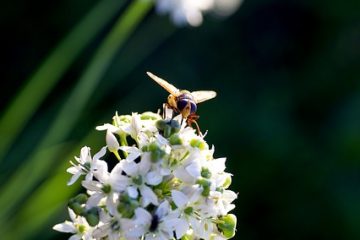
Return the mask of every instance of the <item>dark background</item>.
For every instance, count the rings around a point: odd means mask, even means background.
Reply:
[[[179,88],[186,88],[190,90],[211,89],[218,92],[217,99],[201,104],[198,111],[201,117],[199,123],[203,130],[208,129],[207,142],[216,146],[215,157],[227,156],[227,170],[234,174],[231,189],[239,193],[234,213],[238,216],[238,229],[235,239],[360,239],[360,5],[358,1],[316,1],[246,0],[235,14],[223,20],[208,14],[202,26],[195,28],[175,28],[167,16],[159,16],[152,10],[119,52],[83,111],[77,125],[66,140],[74,143],[83,137],[97,125],[110,120],[115,111],[125,115],[133,112],[156,111],[167,96],[165,91],[148,79],[144,72],[151,71],[168,80]],[[28,78],[62,38],[98,1],[94,0],[33,1],[16,0],[4,3],[0,11],[1,41],[0,47],[1,57],[0,114],[15,97]],[[6,185],[6,179],[13,174],[31,152],[35,143],[39,142],[92,55],[111,25],[110,23],[73,64],[33,116],[18,141],[20,150],[14,146],[1,167],[1,185]],[[51,230],[51,226],[67,218],[64,204],[51,218],[24,239],[65,239],[68,235],[58,234]],[[53,195],[67,187],[64,181],[55,188]],[[21,228],[26,222],[16,222],[14,229]],[[57,163],[67,161],[59,154]],[[48,176],[44,176],[40,182],[46,182]]]

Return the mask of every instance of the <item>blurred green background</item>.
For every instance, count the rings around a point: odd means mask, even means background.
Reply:
[[[234,174],[231,189],[239,193],[235,213],[239,219],[236,239],[360,239],[360,1],[323,1],[245,0],[236,13],[225,19],[207,15],[202,26],[195,28],[174,26],[167,16],[158,16],[150,2],[125,1],[119,0],[35,1],[15,0],[3,3],[0,13],[1,36],[0,141],[0,239],[66,239],[69,235],[53,232],[52,226],[67,219],[66,202],[77,190],[77,186],[67,187],[66,182],[71,176],[65,172],[69,160],[80,151],[81,146],[86,145],[97,151],[104,142],[103,133],[95,131],[94,126],[110,121],[115,111],[125,114],[159,109],[168,94],[145,75],[145,71],[152,71],[180,88],[192,90],[211,89],[219,92],[216,99],[202,104],[199,108],[201,129],[209,131],[206,138],[209,144],[215,144],[215,157],[227,156],[227,170]]]

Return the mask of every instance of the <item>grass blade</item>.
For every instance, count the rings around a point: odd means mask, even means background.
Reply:
[[[44,61],[40,67],[27,82],[23,89],[16,95],[16,97],[7,108],[0,119],[0,134],[2,137],[0,143],[0,163],[3,159],[7,152],[23,129],[25,125],[48,94],[78,56],[84,49],[110,21],[115,15],[125,1],[113,0],[107,1],[100,1],[84,18],[81,22],[77,24],[71,32],[64,38],[50,55]]]

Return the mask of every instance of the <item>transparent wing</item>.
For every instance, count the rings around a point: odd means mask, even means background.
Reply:
[[[146,72],[149,77],[151,78],[161,86],[167,91],[171,94],[175,95],[176,96],[180,91],[176,87],[169,83],[165,80],[155,75],[150,72]]]
[[[191,92],[191,94],[194,98],[196,102],[196,103],[200,103],[208,100],[213,98],[217,95],[215,91],[193,91],[195,92]]]

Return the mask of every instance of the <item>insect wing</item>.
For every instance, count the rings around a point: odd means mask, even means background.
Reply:
[[[196,102],[196,103],[200,103],[208,100],[213,98],[217,95],[215,91],[193,91],[195,92],[191,92],[191,94],[194,98]]]
[[[169,83],[165,80],[155,75],[150,72],[147,72],[147,75],[151,78],[161,86],[167,91],[171,94],[175,95],[176,96],[180,91],[176,87]]]

